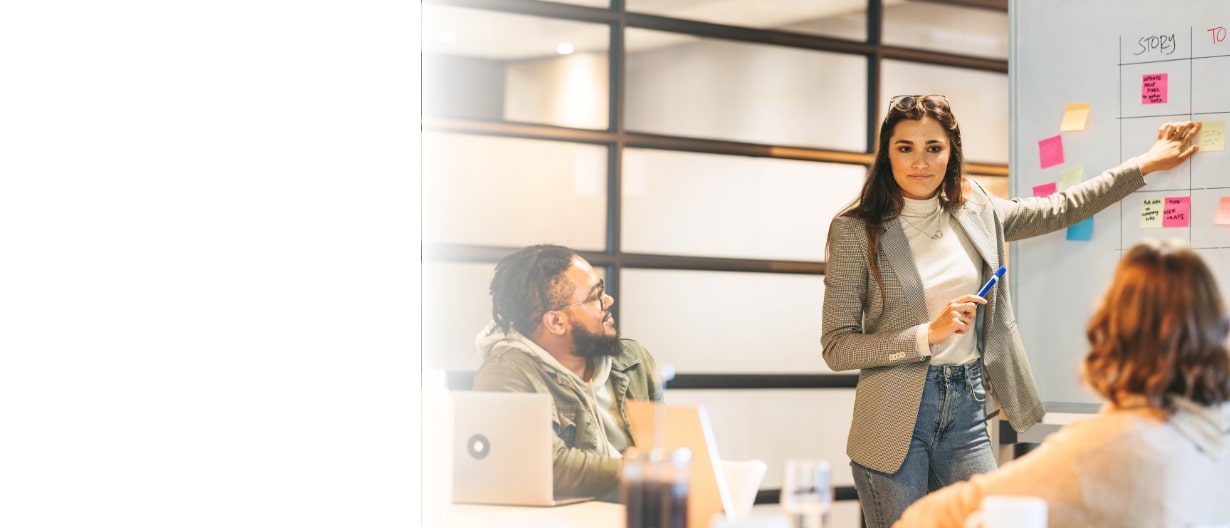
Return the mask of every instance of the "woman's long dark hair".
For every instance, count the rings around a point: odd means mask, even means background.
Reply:
[[[951,110],[946,97],[937,95],[896,97],[892,100],[887,114],[880,128],[876,155],[859,197],[842,211],[841,215],[860,219],[865,223],[868,240],[868,260],[873,275],[883,292],[883,283],[877,258],[884,222],[898,216],[903,206],[903,194],[894,177],[889,157],[890,147],[889,142],[897,124],[904,120],[921,120],[926,117],[932,118],[946,131],[950,145],[950,155],[943,182],[940,187],[939,201],[943,208],[951,211],[964,203],[963,152],[959,125]]]
[[[1165,241],[1147,240],[1130,248],[1119,263],[1112,283],[1088,324],[1086,334],[1091,347],[1082,365],[1082,378],[1094,390],[1112,403],[1123,405],[1142,395],[1150,407],[1169,413],[1174,411],[1172,397],[1183,397],[1206,407],[1230,400],[1230,354],[1225,346],[1230,324],[1214,277],[1204,261],[1183,241],[1175,239]]]

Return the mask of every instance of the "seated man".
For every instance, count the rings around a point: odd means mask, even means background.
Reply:
[[[567,247],[540,245],[523,249],[499,261],[491,285],[493,321],[482,330],[476,341],[483,363],[475,374],[474,390],[550,393],[555,403],[553,411],[554,485],[558,495],[593,496],[611,500],[617,498],[622,452],[632,444],[625,407],[626,399],[661,400],[662,394],[653,359],[645,349],[632,340],[619,338],[610,310],[615,300],[604,292],[604,284],[589,263]]]
[[[1049,526],[1230,526],[1230,388],[1230,356],[1226,344],[1230,323],[1213,274],[1196,252],[1178,239],[1164,242],[1145,240],[1126,251],[1107,291],[1086,328],[1090,349],[1082,364],[1083,380],[1108,402],[1098,414],[1069,424],[1047,438],[1041,447],[995,471],[941,489],[912,504],[895,527],[961,527],[986,495],[1023,495],[1039,497],[1047,501]]]

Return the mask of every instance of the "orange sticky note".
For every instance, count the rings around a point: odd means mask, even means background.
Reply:
[[[1060,131],[1079,131],[1085,129],[1090,108],[1089,103],[1073,103],[1065,105],[1065,112],[1061,124]]]
[[[1214,217],[1214,224],[1221,225],[1230,225],[1230,196],[1221,196],[1218,207]]]

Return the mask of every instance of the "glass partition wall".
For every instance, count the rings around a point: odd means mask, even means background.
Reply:
[[[991,188],[1006,193],[1008,153],[1007,0],[908,1],[904,0],[617,0],[550,2],[527,0],[426,0],[423,5],[423,366],[445,368],[463,378],[480,364],[472,339],[490,317],[489,279],[498,259],[530,243],[557,243],[577,249],[604,274],[621,334],[640,340],[660,361],[675,365],[679,376],[668,390],[668,401],[705,404],[713,418],[720,454],[727,459],[761,458],[769,464],[760,502],[773,502],[785,457],[820,457],[832,460],[839,500],[834,524],[857,526],[858,514],[844,449],[857,373],[832,373],[821,358],[819,345],[825,245],[829,221],[858,192],[870,163],[879,123],[891,95],[940,92],[948,96],[964,130],[968,170]],[[739,418],[755,415],[754,428]]]

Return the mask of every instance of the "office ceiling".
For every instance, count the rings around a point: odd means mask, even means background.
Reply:
[[[604,25],[511,14],[424,3],[422,20],[422,51],[503,60],[515,60],[551,56],[560,42],[569,42],[577,52],[594,51],[606,52],[609,42],[608,28]],[[809,25],[843,17],[861,22],[867,0],[775,0],[768,2],[741,0],[627,0],[630,11],[639,9],[677,18],[708,21],[737,20],[741,26],[769,29],[783,29],[806,32]],[[932,11],[942,18],[944,9],[928,10],[923,3],[944,4],[1007,11],[1007,0],[882,0],[886,13],[894,9],[907,9],[913,18],[924,17]],[[689,36],[646,31],[626,43],[629,53],[695,40]]]

